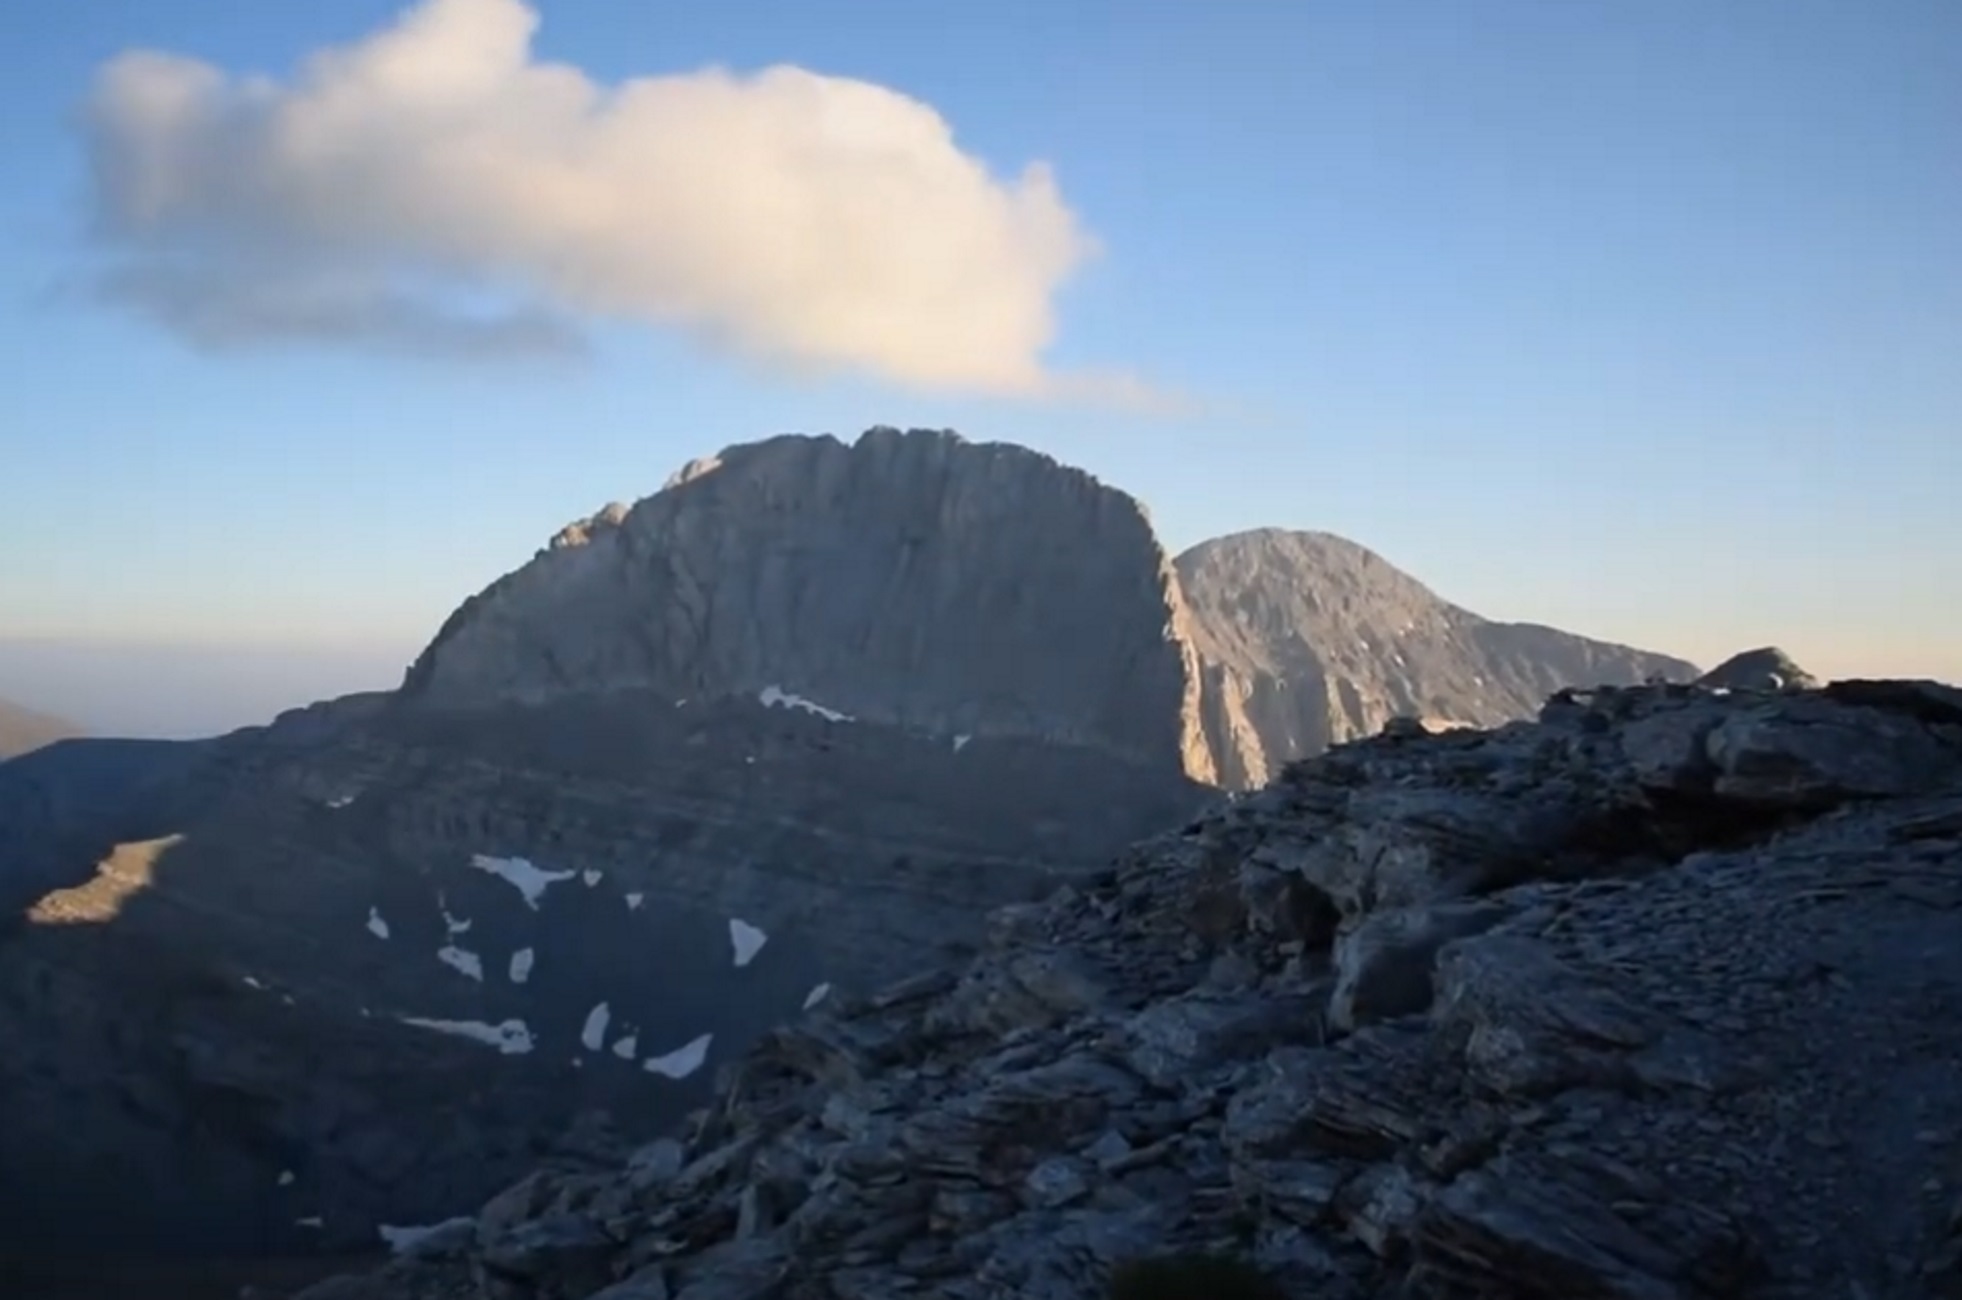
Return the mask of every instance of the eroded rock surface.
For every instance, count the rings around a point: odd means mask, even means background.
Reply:
[[[995,915],[989,950],[964,967],[814,1010],[724,1070],[715,1100],[680,1133],[610,1170],[543,1169],[493,1200],[461,1231],[382,1270],[307,1292],[308,1300],[553,1300],[1092,1297],[1118,1260],[1188,1244],[1246,1251],[1297,1297],[1655,1297],[1941,1296],[1962,1283],[1962,693],[1930,683],[1841,683],[1822,691],[1766,696],[1663,685],[1562,695],[1535,722],[1429,736],[1407,726],[1291,767],[1270,788],[1133,851],[1111,871]],[[1386,960],[1392,997],[1357,997]]]
[[[1532,715],[1546,696],[1561,688],[1638,684],[1654,676],[1684,682],[1697,674],[1694,664],[1537,625],[1494,622],[1448,602],[1365,547],[1325,533],[1262,529],[1203,542],[1178,556],[1176,565],[1203,676],[1203,720],[1220,782],[1232,788],[1261,787],[1293,759],[1318,754],[1332,745],[1378,732],[1399,715],[1440,724],[1491,726]]]

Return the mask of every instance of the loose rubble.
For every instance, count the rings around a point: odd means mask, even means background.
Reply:
[[[722,1072],[716,1104],[615,1171],[545,1167],[481,1207],[472,1230],[433,1233],[379,1272],[314,1286],[304,1300],[1089,1300],[1124,1259],[1177,1249],[1229,1250],[1254,1260],[1291,1296],[1657,1300],[1746,1296],[1962,1296],[1962,692],[1931,683],[1846,682],[1811,691],[1750,692],[1667,685],[1557,695],[1534,723],[1433,735],[1410,723],[1291,767],[1270,787],[1132,853],[1084,886],[993,914],[989,950],[962,971],[929,972],[869,999],[829,999]]]

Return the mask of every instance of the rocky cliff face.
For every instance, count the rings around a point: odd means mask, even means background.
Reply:
[[[1530,715],[1549,694],[1564,687],[1635,684],[1654,676],[1688,681],[1698,670],[1689,662],[1537,626],[1494,622],[1451,604],[1362,546],[1328,534],[1265,529],[1204,542],[1180,555],[1176,563],[1202,676],[1202,719],[1219,781],[1231,788],[1260,787],[1287,762],[1378,731],[1392,717],[1407,716],[1443,723],[1488,726]]]
[[[848,445],[829,437],[786,436],[738,447],[689,465],[660,492],[629,509],[616,506],[562,532],[547,551],[462,606],[410,672],[403,694],[427,705],[458,706],[632,687],[672,699],[787,692],[864,721],[959,735],[1025,738],[1105,749],[1124,758],[1210,776],[1173,576],[1141,506],[1129,496],[1023,447],[969,443],[950,433],[877,429]]]
[[[1271,788],[1135,850],[1107,873],[993,915],[989,950],[970,964],[812,1010],[725,1071],[712,1106],[609,1171],[544,1166],[467,1216],[418,1239],[385,1271],[323,1283],[304,1300],[649,1300],[802,1300],[820,1297],[1082,1300],[1124,1259],[1188,1246],[1247,1254],[1301,1300],[1517,1300],[1950,1295],[1962,1275],[1962,692],[1928,683],[1840,682],[1821,691],[1766,694],[1662,685],[1559,695],[1533,723],[1431,736],[1409,723],[1289,768]]]

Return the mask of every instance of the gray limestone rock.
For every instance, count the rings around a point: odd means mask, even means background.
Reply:
[[[1548,695],[1563,687],[1638,684],[1653,676],[1686,681],[1698,671],[1685,661],[1533,625],[1493,622],[1447,602],[1376,554],[1351,542],[1323,533],[1262,529],[1203,542],[1176,557],[1176,565],[1202,673],[1202,717],[1221,783],[1231,788],[1258,788],[1288,763],[1348,740],[1376,734],[1398,717],[1440,726],[1490,726],[1531,715]]]
[[[1033,451],[940,433],[879,428],[848,445],[829,437],[780,436],[691,463],[658,494],[565,530],[531,562],[464,603],[409,672],[403,693],[423,705],[452,707],[628,688],[678,698],[727,695],[788,696],[857,719],[954,735],[1032,739],[1103,748],[1130,759],[1210,777],[1175,577],[1141,506],[1131,497]]]
[[[1706,688],[1771,692],[1814,689],[1821,684],[1801,667],[1783,650],[1773,645],[1740,652],[1696,679],[1697,684]]]

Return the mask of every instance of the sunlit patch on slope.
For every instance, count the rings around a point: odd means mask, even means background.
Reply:
[[[410,1017],[400,1017],[402,1023],[480,1042],[495,1047],[503,1054],[509,1055],[530,1053],[536,1047],[533,1035],[523,1020],[509,1019],[495,1025],[479,1021],[459,1021]]]
[[[638,1054],[638,1033],[629,1027],[629,1031],[614,1044],[610,1050],[617,1057],[623,1060],[632,1061]]]
[[[515,984],[523,984],[528,981],[535,963],[535,952],[531,947],[516,950],[509,959],[508,974],[510,981]]]
[[[644,1070],[677,1080],[686,1078],[700,1069],[705,1062],[713,1038],[713,1034],[703,1034],[671,1052],[647,1059],[643,1064]]]
[[[552,884],[569,879],[575,874],[572,870],[550,871],[539,868],[526,858],[500,858],[479,854],[472,857],[471,864],[475,868],[500,877],[517,889],[529,907],[536,911],[545,891]]]
[[[803,1009],[810,1010],[826,999],[832,990],[829,982],[822,982],[812,988],[803,1001]]]
[[[969,734],[964,733],[954,736],[952,746],[954,751],[957,753],[964,749],[971,741],[973,737]]]
[[[324,805],[330,809],[340,809],[349,806],[354,800],[355,796],[351,794],[345,794],[328,799]]]
[[[832,722],[847,722],[852,720],[849,715],[826,707],[804,697],[784,691],[780,687],[773,685],[764,688],[759,694],[759,701],[767,707],[780,707],[803,710]]]
[[[593,869],[586,869],[580,874],[584,885],[589,888],[596,887],[601,881],[603,877],[603,872]]]
[[[28,922],[37,925],[93,924],[115,919],[128,899],[152,887],[154,869],[159,859],[184,840],[183,835],[172,835],[154,840],[119,844],[96,866],[96,874],[84,884],[47,893],[26,912]]]
[[[381,915],[377,907],[371,906],[366,925],[367,930],[379,939],[386,940],[391,937],[391,931],[387,922]]]
[[[629,911],[638,911],[645,901],[645,893],[638,891],[625,894],[625,901]]]
[[[733,918],[727,923],[734,955],[734,963],[739,968],[746,967],[757,955],[769,940],[766,932],[738,918]]]

